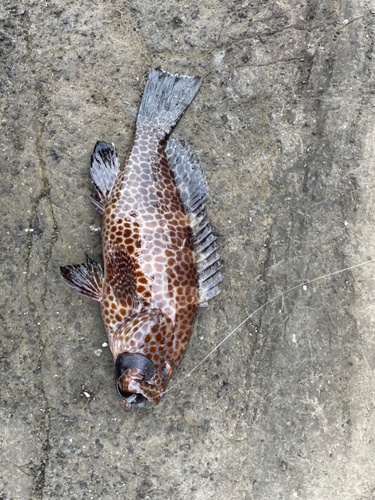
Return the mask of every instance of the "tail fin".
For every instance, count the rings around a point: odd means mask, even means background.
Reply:
[[[167,136],[179,120],[191,102],[198,91],[201,84],[201,78],[169,74],[160,69],[153,69],[148,78],[139,110],[137,120],[137,126],[145,126],[156,127],[163,130]]]

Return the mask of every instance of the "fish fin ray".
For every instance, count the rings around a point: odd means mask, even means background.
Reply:
[[[188,143],[182,139],[172,139],[167,142],[165,150],[169,166],[172,172],[184,206],[186,213],[192,215],[194,220],[204,209],[204,203],[208,196],[207,189],[207,185],[198,160],[194,152]]]
[[[110,194],[120,171],[120,164],[117,152],[113,145],[102,141],[98,141],[95,146],[91,159],[91,174],[95,187],[95,192],[90,198],[98,212],[103,213],[103,207]]]
[[[124,306],[127,310],[126,316],[139,310],[141,302],[137,298],[136,294],[135,271],[135,267],[132,259],[127,251],[117,245],[114,245],[109,252],[106,270],[109,283],[111,286],[118,302]]]
[[[86,297],[100,302],[102,299],[102,291],[103,273],[102,266],[91,259],[86,255],[86,264],[70,265],[59,268],[63,280],[78,293]]]
[[[102,201],[102,194],[100,194],[97,188],[95,188],[95,192],[91,195],[89,195],[89,198],[94,205],[95,209],[99,214],[103,214],[104,211]]]
[[[165,135],[168,135],[184,113],[198,91],[201,84],[201,78],[178,75],[165,72],[159,68],[155,68],[150,73],[147,80],[139,110],[137,120],[137,127],[149,127],[164,131]]]
[[[208,195],[206,182],[196,155],[186,141],[182,139],[171,139],[167,143],[165,152],[186,212],[190,217],[193,244],[197,267],[199,287],[199,306],[207,306],[207,301],[220,293],[217,285],[223,278],[219,271],[221,267],[220,256],[216,251],[218,247],[207,217],[204,204]]]

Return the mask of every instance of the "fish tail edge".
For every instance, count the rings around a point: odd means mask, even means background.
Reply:
[[[147,81],[137,117],[137,126],[146,126],[152,128],[156,127],[168,135],[180,119],[200,88],[201,82],[201,78],[168,73],[159,68],[154,68],[150,73]]]

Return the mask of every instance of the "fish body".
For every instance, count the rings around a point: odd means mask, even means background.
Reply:
[[[127,157],[124,169],[120,171],[118,155],[113,145],[101,141],[96,144],[92,157],[91,173],[95,184],[95,192],[91,198],[97,210],[103,214],[102,238],[104,269],[89,258],[85,264],[60,268],[64,280],[78,292],[100,302],[102,316],[116,366],[117,390],[122,399],[125,410],[130,410],[133,403],[143,407],[146,400],[158,404],[169,382],[182,360],[190,338],[198,307],[207,305],[207,301],[219,293],[217,285],[221,280],[219,254],[204,208],[207,192],[206,183],[195,155],[186,141],[179,139],[168,140],[169,134],[197,92],[201,83],[200,79],[170,74],[154,68],[150,73],[139,110],[133,142]]]

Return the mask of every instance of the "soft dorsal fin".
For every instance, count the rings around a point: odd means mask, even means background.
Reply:
[[[192,149],[186,141],[181,139],[173,139],[168,141],[165,150],[170,168],[172,172],[186,212],[190,217],[190,225],[192,230],[193,242],[199,278],[199,305],[203,307],[208,305],[207,301],[221,293],[217,285],[224,278],[219,271],[221,267],[220,256],[217,252],[216,238],[212,233],[205,209],[204,203],[208,195],[206,182],[199,163]]]
[[[97,263],[86,255],[86,263],[84,264],[64,266],[60,268],[61,275],[64,281],[78,293],[89,298],[100,302],[102,299],[102,293],[103,271],[101,265]]]
[[[114,185],[120,170],[120,165],[118,155],[114,146],[105,142],[98,141],[94,149],[91,159],[91,174],[95,187],[95,192],[90,198],[98,212],[102,214],[104,203],[108,197]]]
[[[141,303],[137,298],[136,294],[135,271],[133,260],[125,249],[121,248],[117,245],[114,245],[109,252],[106,270],[106,276],[119,304],[120,304],[129,309],[126,316],[139,310]]]
[[[185,140],[181,139],[172,139],[167,142],[165,150],[169,165],[171,169],[184,206],[187,214],[198,215],[204,207],[204,203],[208,195],[206,182],[199,163],[193,150]]]

